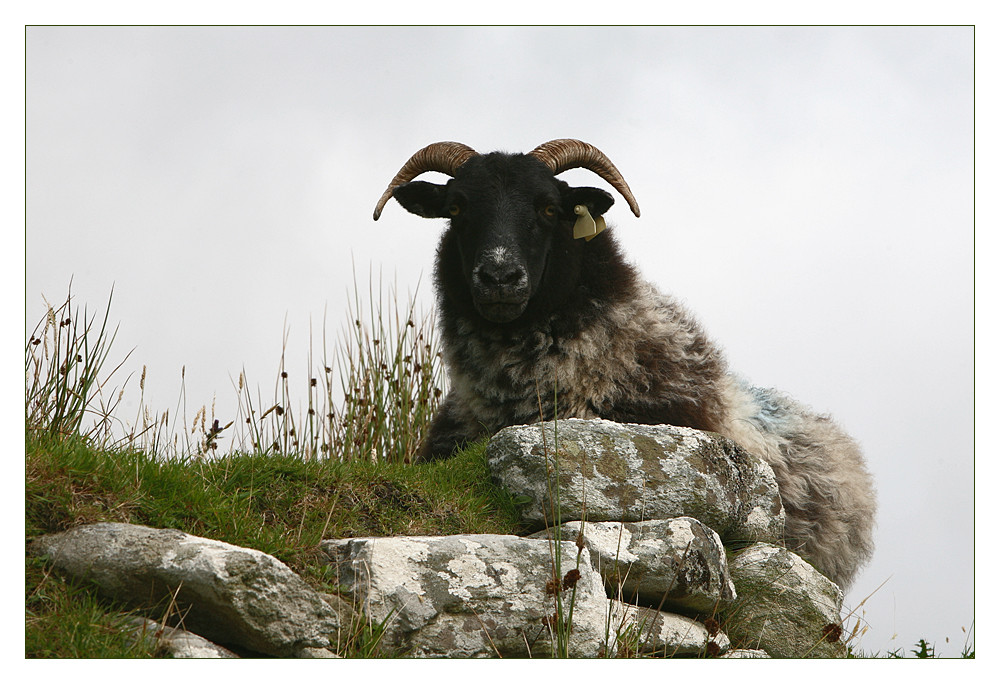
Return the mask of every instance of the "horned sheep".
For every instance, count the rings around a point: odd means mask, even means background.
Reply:
[[[394,177],[373,212],[376,221],[390,196],[419,217],[449,219],[436,254],[435,277],[441,339],[451,387],[425,438],[418,460],[427,461],[450,456],[461,445],[509,426],[559,418],[602,418],[623,423],[670,424],[720,433],[764,458],[774,470],[786,514],[785,542],[845,589],[872,554],[876,499],[871,478],[857,444],[834,423],[775,390],[755,387],[729,371],[722,353],[682,305],[644,280],[626,259],[611,232],[606,230],[603,216],[615,201],[609,193],[593,187],[573,187],[555,176],[573,167],[594,171],[622,195],[637,218],[640,210],[624,178],[609,158],[591,144],[565,139],[546,142],[528,154],[480,153],[461,143],[434,143],[416,152]],[[451,176],[445,185],[413,180],[429,170]]]

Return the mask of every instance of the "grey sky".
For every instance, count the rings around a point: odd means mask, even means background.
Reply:
[[[608,215],[625,249],[651,280],[684,300],[728,353],[732,368],[760,385],[777,387],[838,419],[863,444],[881,495],[876,557],[846,598],[851,607],[888,580],[864,606],[866,650],[908,649],[921,637],[936,643],[939,653],[956,656],[973,618],[973,431],[972,427],[973,61],[971,28],[31,28],[27,40],[27,326],[33,327],[48,301],[60,301],[72,276],[76,301],[100,310],[114,284],[113,320],[122,322],[116,350],[135,349],[127,371],[148,366],[146,401],[156,411],[175,408],[185,365],[188,412],[217,398],[217,416],[232,410],[233,382],[241,370],[269,396],[280,358],[285,320],[289,330],[285,363],[305,376],[310,325],[340,331],[355,262],[363,282],[371,268],[432,304],[430,270],[441,225],[408,214],[392,201],[376,224],[371,210],[392,176],[413,151],[435,140],[459,140],[479,150],[526,151],[554,137],[580,137],[607,152],[627,179],[643,211],[637,220],[619,200]],[[603,184],[578,169],[562,176],[571,183]]]

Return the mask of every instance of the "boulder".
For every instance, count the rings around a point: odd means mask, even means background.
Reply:
[[[567,420],[504,428],[490,440],[486,454],[493,478],[522,503],[522,520],[533,529],[542,529],[561,522],[577,520],[634,522],[690,516],[715,530],[723,541],[778,541],[784,528],[784,513],[773,473],[767,463],[720,435],[666,425],[631,425],[602,420]]]
[[[174,597],[185,628],[217,643],[238,646],[263,655],[297,656],[305,649],[327,649],[335,644],[344,620],[324,599],[283,563],[262,552],[175,531],[121,523],[96,523],[41,537],[30,544],[29,553],[47,557],[59,571],[94,585],[102,594],[134,606],[149,607]]]
[[[736,599],[736,592],[729,574],[724,548],[718,534],[694,518],[683,517],[666,520],[651,520],[638,523],[576,521],[532,535],[536,537],[554,537],[557,533],[561,540],[575,541],[582,532],[582,542],[591,555],[591,563],[602,575],[609,595],[632,603],[680,612],[713,615],[719,606]]]
[[[597,657],[604,646],[609,609],[602,579],[590,566],[590,555],[579,551],[572,542],[561,542],[559,581],[554,581],[553,563],[555,546],[549,541],[506,535],[458,535],[437,537],[354,538],[322,541],[321,547],[337,567],[342,586],[350,593],[369,621],[383,628],[382,645],[391,653],[416,657],[539,657],[559,653],[552,623],[557,614],[572,617],[568,653],[572,657]],[[557,592],[563,607],[561,613],[556,608]]]
[[[840,588],[791,551],[768,544],[754,544],[736,554],[730,561],[729,568],[739,598],[733,605],[725,622],[728,634],[743,647],[765,650],[772,657],[796,658],[815,657],[845,657],[846,649],[841,639],[841,611],[843,594]]]

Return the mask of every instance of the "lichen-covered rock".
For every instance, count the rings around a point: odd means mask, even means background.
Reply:
[[[765,651],[758,649],[733,649],[720,656],[721,658],[736,659],[766,659],[771,657]]]
[[[491,439],[486,454],[493,477],[523,503],[522,520],[536,529],[571,520],[636,522],[690,516],[714,529],[724,541],[779,541],[784,528],[784,513],[773,472],[765,462],[720,435],[675,426],[619,424],[611,421],[570,419],[502,429]],[[558,507],[553,506],[552,497],[557,491]]]
[[[296,656],[306,649],[326,649],[335,644],[343,621],[325,600],[282,562],[262,552],[190,535],[179,531],[119,523],[98,523],[44,536],[32,542],[28,550],[35,555],[46,556],[59,571],[95,585],[104,595],[136,606],[149,606],[174,596],[186,628],[216,643],[240,646],[256,653],[278,656]]]
[[[716,628],[710,629],[704,624],[687,617],[611,600],[611,631],[615,636],[618,656],[648,655],[665,657],[688,656],[719,656],[730,648],[730,641],[726,634]]]
[[[666,520],[651,520],[637,523],[575,521],[531,535],[535,537],[550,538],[558,534],[561,540],[575,541],[582,532],[582,542],[590,553],[592,566],[601,573],[610,596],[654,608],[711,615],[719,606],[737,597],[730,577],[723,546],[718,534],[694,518],[683,517]]]
[[[553,545],[549,540],[529,539],[508,535],[459,535],[440,537],[358,538],[323,541],[321,547],[337,567],[340,581],[372,623],[385,626],[382,643],[389,651],[416,657],[534,657],[554,654],[551,619],[557,613],[553,579]],[[561,576],[578,570],[578,577],[560,581],[560,595],[567,612],[572,601],[572,632],[568,654],[574,657],[597,657],[605,645],[608,605],[600,575],[591,568],[589,554],[580,552],[571,542],[561,542]]]
[[[844,657],[846,650],[840,638],[841,611],[843,594],[840,588],[791,551],[768,544],[755,544],[738,552],[728,566],[739,597],[734,604],[726,623],[727,633],[741,646],[763,650],[773,657],[803,658],[808,657]]]

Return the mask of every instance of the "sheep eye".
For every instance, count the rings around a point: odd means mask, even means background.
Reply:
[[[460,211],[460,207],[456,204],[451,204],[448,208],[448,212],[452,217],[459,215]]]
[[[546,205],[542,211],[544,215],[550,218],[556,217],[557,213],[557,207],[554,205]]]

